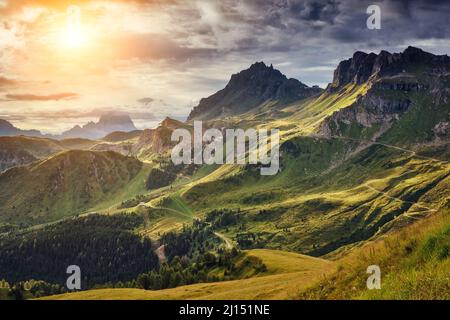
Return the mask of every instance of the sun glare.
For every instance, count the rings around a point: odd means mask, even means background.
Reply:
[[[70,6],[67,10],[67,20],[66,27],[62,33],[61,37],[62,42],[66,48],[72,49],[79,48],[86,45],[87,41],[87,33],[83,29],[81,22],[81,11],[79,7],[75,6]]]
[[[81,29],[79,30],[75,30],[69,29],[64,32],[63,37],[64,46],[67,48],[79,48],[83,46],[87,43],[87,39],[85,35]]]

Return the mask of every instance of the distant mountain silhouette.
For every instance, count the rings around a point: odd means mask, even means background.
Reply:
[[[90,122],[83,126],[78,125],[69,130],[62,133],[61,136],[63,138],[78,138],[99,139],[106,136],[111,133],[118,131],[129,132],[137,130],[134,124],[129,115],[123,114],[109,114],[107,115],[102,115],[97,123],[93,122]]]
[[[37,130],[23,130],[18,128],[14,126],[9,122],[5,120],[1,119],[0,120],[0,136],[15,136],[24,135],[29,136],[42,137],[43,136],[41,132]]]

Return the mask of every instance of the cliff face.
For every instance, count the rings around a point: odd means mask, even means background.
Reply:
[[[273,66],[267,66],[262,62],[256,62],[250,68],[233,75],[226,87],[209,97],[201,100],[198,106],[193,109],[189,116],[188,120],[208,120],[237,115],[242,114],[256,108],[265,102],[270,101],[277,101],[280,105],[310,97],[321,92],[320,88],[311,88],[295,79],[289,79],[278,70],[274,69]]]
[[[325,135],[342,135],[350,126],[355,125],[363,129],[376,127],[372,134],[372,138],[379,136],[391,128],[393,124],[399,120],[415,106],[426,100],[430,105],[415,113],[421,112],[422,121],[430,117],[425,110],[431,107],[435,108],[437,112],[445,114],[450,94],[450,58],[446,56],[437,56],[409,46],[404,52],[392,54],[383,50],[379,55],[356,52],[353,57],[340,63],[335,71],[333,81],[327,88],[328,94],[339,94],[345,86],[352,85],[356,86],[365,85],[369,88],[365,95],[358,97],[355,103],[348,107],[337,111],[325,120],[320,127],[319,132]],[[435,123],[430,119],[428,124],[436,127],[435,131],[441,132],[445,126],[445,118],[443,124]],[[431,127],[427,127],[428,134],[432,131]]]
[[[328,88],[329,92],[335,90],[347,84],[352,83],[361,84],[370,81],[375,81],[381,78],[424,71],[435,74],[444,74],[450,72],[450,58],[446,55],[434,55],[414,47],[408,47],[403,53],[390,53],[386,51],[381,51],[379,55],[372,53],[356,52],[353,57],[340,63],[334,73],[333,81]]]
[[[138,140],[136,144],[133,145],[131,150],[132,154],[139,156],[139,158],[143,159],[147,159],[152,157],[158,155],[164,154],[171,150],[174,144],[171,140],[171,136],[173,131],[179,128],[188,128],[190,127],[181,122],[167,117],[160,124],[156,129],[147,129],[143,131]]]

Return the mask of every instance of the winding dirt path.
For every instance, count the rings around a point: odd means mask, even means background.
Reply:
[[[231,239],[221,233],[217,232],[214,232],[215,235],[219,238],[225,242],[225,245],[228,250],[229,250],[233,249],[234,245]]]
[[[416,202],[407,201],[397,197],[394,197],[390,195],[386,192],[379,190],[371,186],[367,183],[366,183],[362,185],[371,190],[380,194],[385,197],[395,201],[399,201],[399,202],[411,204],[411,207],[414,206],[425,209],[425,210],[420,211],[406,212],[402,214],[407,217],[413,219],[418,220],[421,219],[412,215],[414,213],[437,212],[437,210],[435,209],[430,208],[426,206],[419,204]]]

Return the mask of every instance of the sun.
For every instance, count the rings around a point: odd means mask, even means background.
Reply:
[[[69,49],[81,48],[86,45],[88,41],[87,32],[83,28],[81,24],[81,11],[79,7],[75,6],[70,6],[67,10],[67,20],[66,25],[61,34],[61,41],[64,46]]]
[[[64,47],[71,49],[80,48],[86,45],[87,43],[87,37],[85,33],[80,29],[79,30],[73,29],[68,29],[62,35],[63,39],[62,39]]]

